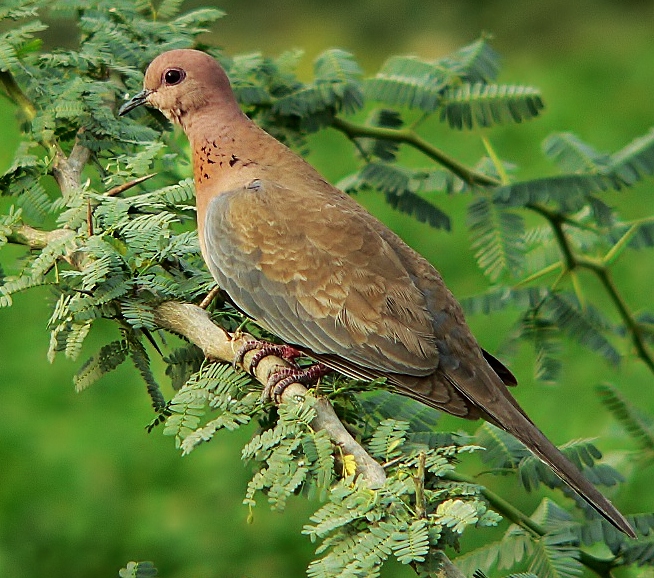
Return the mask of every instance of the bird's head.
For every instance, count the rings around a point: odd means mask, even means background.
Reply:
[[[190,49],[181,49],[165,52],[155,58],[148,67],[144,79],[144,89],[132,98],[121,107],[118,114],[122,116],[142,104],[146,104],[158,109],[171,121],[182,124],[185,117],[190,113],[195,113],[211,103],[224,109],[238,107],[225,72],[215,59],[203,52]]]

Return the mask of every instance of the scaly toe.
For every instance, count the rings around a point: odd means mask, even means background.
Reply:
[[[270,344],[266,342],[255,340],[246,341],[242,346],[241,345],[235,354],[233,362],[234,367],[240,366],[244,369],[246,369],[243,365],[245,355],[249,352],[253,350],[258,349],[263,350],[266,346],[270,346]],[[251,365],[251,371],[253,371],[255,366]]]
[[[322,363],[318,363],[304,370],[295,368],[284,368],[277,371],[271,375],[261,397],[265,401],[273,400],[278,406],[281,402],[281,397],[285,389],[293,383],[300,383],[304,385],[315,385],[321,377],[333,371]]]

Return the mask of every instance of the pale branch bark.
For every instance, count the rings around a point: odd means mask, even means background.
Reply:
[[[206,357],[224,362],[233,362],[236,353],[242,345],[256,338],[244,333],[235,335],[227,332],[212,322],[207,312],[201,307],[188,303],[169,301],[158,305],[155,310],[155,321],[161,328],[181,335],[199,347]],[[386,478],[384,470],[347,431],[335,413],[327,398],[319,397],[314,408],[317,414],[311,425],[315,430],[325,430],[333,442],[339,446],[344,454],[353,456],[356,464],[356,473],[368,482],[370,488],[378,488],[382,486]],[[74,236],[74,231],[61,229],[46,232],[21,224],[7,237],[10,242],[27,246],[33,249],[42,249],[54,240],[67,236]],[[265,356],[257,366],[253,376],[264,385],[275,371],[281,368],[290,367],[286,361],[275,356]],[[302,384],[293,383],[282,393],[282,403],[296,403],[299,397],[307,396],[307,390]],[[83,267],[84,254],[73,250],[63,258],[77,270]],[[244,368],[249,369],[254,351],[246,354],[243,362]]]
[[[243,344],[256,338],[244,333],[231,334],[214,324],[205,310],[193,304],[170,301],[161,304],[155,308],[155,321],[158,326],[183,336],[200,348],[206,357],[225,362],[232,362],[236,353]],[[356,473],[368,482],[370,488],[378,488],[382,486],[386,477],[383,469],[354,439],[344,427],[326,398],[319,397],[314,407],[317,414],[311,425],[315,430],[325,430],[332,441],[340,447],[345,455],[352,455],[356,464]],[[291,367],[286,361],[270,354],[262,359],[257,366],[254,375],[258,381],[265,385],[272,374],[282,368]],[[298,399],[307,395],[307,390],[302,384],[294,383],[285,389],[281,397],[283,403],[296,403]],[[244,367],[249,369],[251,358],[257,352],[253,351],[246,354],[243,363]]]
[[[91,151],[86,147],[80,144],[79,139],[77,139],[68,158],[57,144],[55,148],[55,158],[52,170],[53,175],[63,195],[68,195],[81,185],[82,172],[90,157]],[[80,134],[83,129],[80,129]]]

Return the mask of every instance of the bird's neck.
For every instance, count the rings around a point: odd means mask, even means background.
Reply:
[[[206,209],[213,196],[244,186],[255,179],[264,177],[266,171],[267,145],[275,144],[281,146],[239,110],[209,109],[205,112],[201,111],[192,115],[188,122],[181,123],[189,139],[192,151],[193,167],[198,215],[206,215]],[[202,245],[203,237],[204,223],[199,221],[198,230]]]

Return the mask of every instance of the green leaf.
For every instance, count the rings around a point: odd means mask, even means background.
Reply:
[[[551,293],[544,303],[542,308],[548,313],[559,328],[586,347],[600,354],[612,365],[618,365],[621,358],[620,354],[604,334],[612,328],[599,311],[590,306],[582,308],[576,297],[570,294],[558,293]]]
[[[437,62],[453,72],[461,79],[472,84],[477,83],[487,83],[496,79],[500,69],[500,56],[490,45],[487,38],[483,37],[457,50],[450,55]]]
[[[336,83],[345,84],[355,82],[360,78],[362,71],[351,53],[341,49],[329,49],[320,54],[315,61],[314,72],[317,82]]]
[[[473,578],[480,576],[485,576],[484,572],[489,572],[496,565],[500,550],[500,544],[497,542],[492,542],[456,557],[455,562],[458,569],[462,572],[464,576],[473,576]],[[506,564],[506,568],[513,564]]]
[[[107,373],[113,370],[121,364],[126,358],[129,352],[129,344],[124,340],[112,342],[101,347],[99,353],[88,360],[78,371],[74,377],[75,388],[78,392],[84,390],[98,380]]]
[[[415,217],[417,221],[426,223],[432,227],[443,229],[447,231],[451,231],[451,222],[449,216],[427,200],[413,192],[407,190],[401,193],[386,193],[385,197],[388,204],[393,208],[401,212],[409,215]]]
[[[565,536],[563,539],[557,535],[547,535],[540,540],[536,541],[529,568],[529,571],[533,573],[540,578],[573,578],[582,574],[583,568],[578,559],[579,555],[578,551],[567,543]]]
[[[654,452],[654,421],[641,410],[630,403],[624,397],[616,388],[609,384],[603,384],[596,387],[600,400],[604,405],[621,424],[633,439],[637,442],[641,449],[650,452]]]
[[[360,69],[350,54],[342,50],[333,49],[324,52],[317,59],[315,65],[315,81],[294,91],[276,100],[272,107],[273,113],[285,116],[297,116],[303,118],[313,116],[320,112],[342,112],[351,113],[361,108],[363,104],[363,97],[359,83]]]
[[[483,294],[467,298],[461,300],[461,304],[465,312],[469,315],[482,314],[486,315],[498,311],[502,311],[509,307],[520,310],[532,308],[542,301],[547,294],[547,289],[538,287],[521,288],[515,289],[508,287],[501,287],[496,289],[492,289]]]
[[[164,19],[168,19],[176,15],[179,11],[179,9],[184,0],[162,0],[158,6],[156,10],[156,17]]]
[[[364,154],[364,158],[370,156],[374,156],[383,161],[391,162],[395,160],[399,149],[399,143],[388,139],[359,138],[357,142],[360,149]],[[373,126],[387,128],[397,129],[401,127],[403,123],[400,113],[392,109],[381,108],[383,109],[375,109],[367,119],[367,124]]]
[[[365,94],[368,99],[394,106],[404,106],[408,108],[417,108],[430,113],[438,108],[442,91],[449,79],[448,71],[441,65],[425,62],[415,57],[405,56],[395,56],[386,61],[374,78],[367,79],[364,85]]]
[[[153,307],[149,304],[142,301],[138,301],[134,299],[123,299],[121,302],[121,311],[124,318],[134,329],[146,328],[152,330],[156,328]]]
[[[507,273],[515,277],[519,275],[524,266],[524,222],[521,216],[498,206],[485,196],[480,196],[471,203],[468,210],[468,222],[473,239],[472,246],[475,251],[475,256],[482,271],[493,281],[497,280],[502,274]]]
[[[129,350],[130,356],[134,365],[139,372],[146,384],[147,391],[151,399],[152,405],[156,412],[161,412],[165,410],[167,405],[164,397],[152,371],[149,357],[145,348],[139,339],[139,334],[131,330],[124,330],[123,333],[130,345]]]
[[[650,539],[648,540],[640,540],[626,547],[622,550],[621,555],[625,565],[630,565],[634,564],[640,567],[645,566],[650,566],[654,565],[654,539]]]
[[[478,513],[477,509],[473,504],[457,499],[449,499],[439,504],[436,510],[435,515],[439,523],[444,526],[450,528],[455,532],[459,534],[463,532],[466,526],[474,524],[478,521]]]
[[[448,122],[450,127],[458,129],[480,127],[485,127],[512,122],[518,123],[536,117],[544,107],[539,90],[532,87],[508,85],[489,85],[478,83],[467,84],[445,91],[440,109],[440,120]]]
[[[369,449],[372,456],[388,461],[400,455],[400,448],[404,443],[406,433],[410,427],[408,423],[389,418],[382,421],[374,433],[372,438],[369,443]]]
[[[497,188],[492,195],[495,203],[509,207],[519,207],[537,203],[545,203],[554,202],[569,211],[576,211],[582,208],[585,199],[590,195],[614,189],[620,190],[622,184],[606,175],[583,174],[583,175],[568,174],[559,176],[539,178],[527,181],[518,182]]]
[[[647,176],[654,174],[654,128],[651,128],[649,133],[637,138],[624,148],[612,155],[609,171],[627,185],[631,185]]]
[[[394,541],[392,546],[394,554],[399,561],[404,564],[408,564],[416,562],[423,562],[429,551],[430,544],[428,527],[424,519],[417,519],[405,531],[395,533],[393,537]]]
[[[153,563],[148,561],[143,561],[141,562],[129,562],[126,567],[120,570],[119,573],[120,578],[153,578],[157,576],[158,572]]]
[[[535,311],[530,310],[522,317],[520,325],[520,336],[532,342],[536,353],[536,359],[534,371],[536,379],[545,382],[553,383],[559,377],[562,367],[559,357],[562,349],[560,338],[560,331],[557,325],[550,321],[541,317]]]
[[[543,142],[542,147],[546,156],[554,161],[564,173],[589,173],[601,171],[606,168],[609,162],[609,156],[599,152],[573,134],[568,132],[550,134]]]
[[[531,454],[526,447],[511,435],[491,424],[484,422],[476,431],[474,437],[476,443],[487,450],[481,453],[482,460],[498,471],[515,469],[522,460]]]
[[[596,463],[601,458],[601,454],[590,440],[574,440],[559,447],[560,451],[582,471],[589,481],[595,485],[613,486],[624,481],[623,477],[613,468],[605,464]],[[569,489],[552,470],[533,455],[528,455],[520,464],[519,468],[520,480],[527,491],[531,491],[537,488],[542,483],[551,488],[560,488],[567,494],[574,498],[582,509],[590,511],[590,507],[573,493]]]

